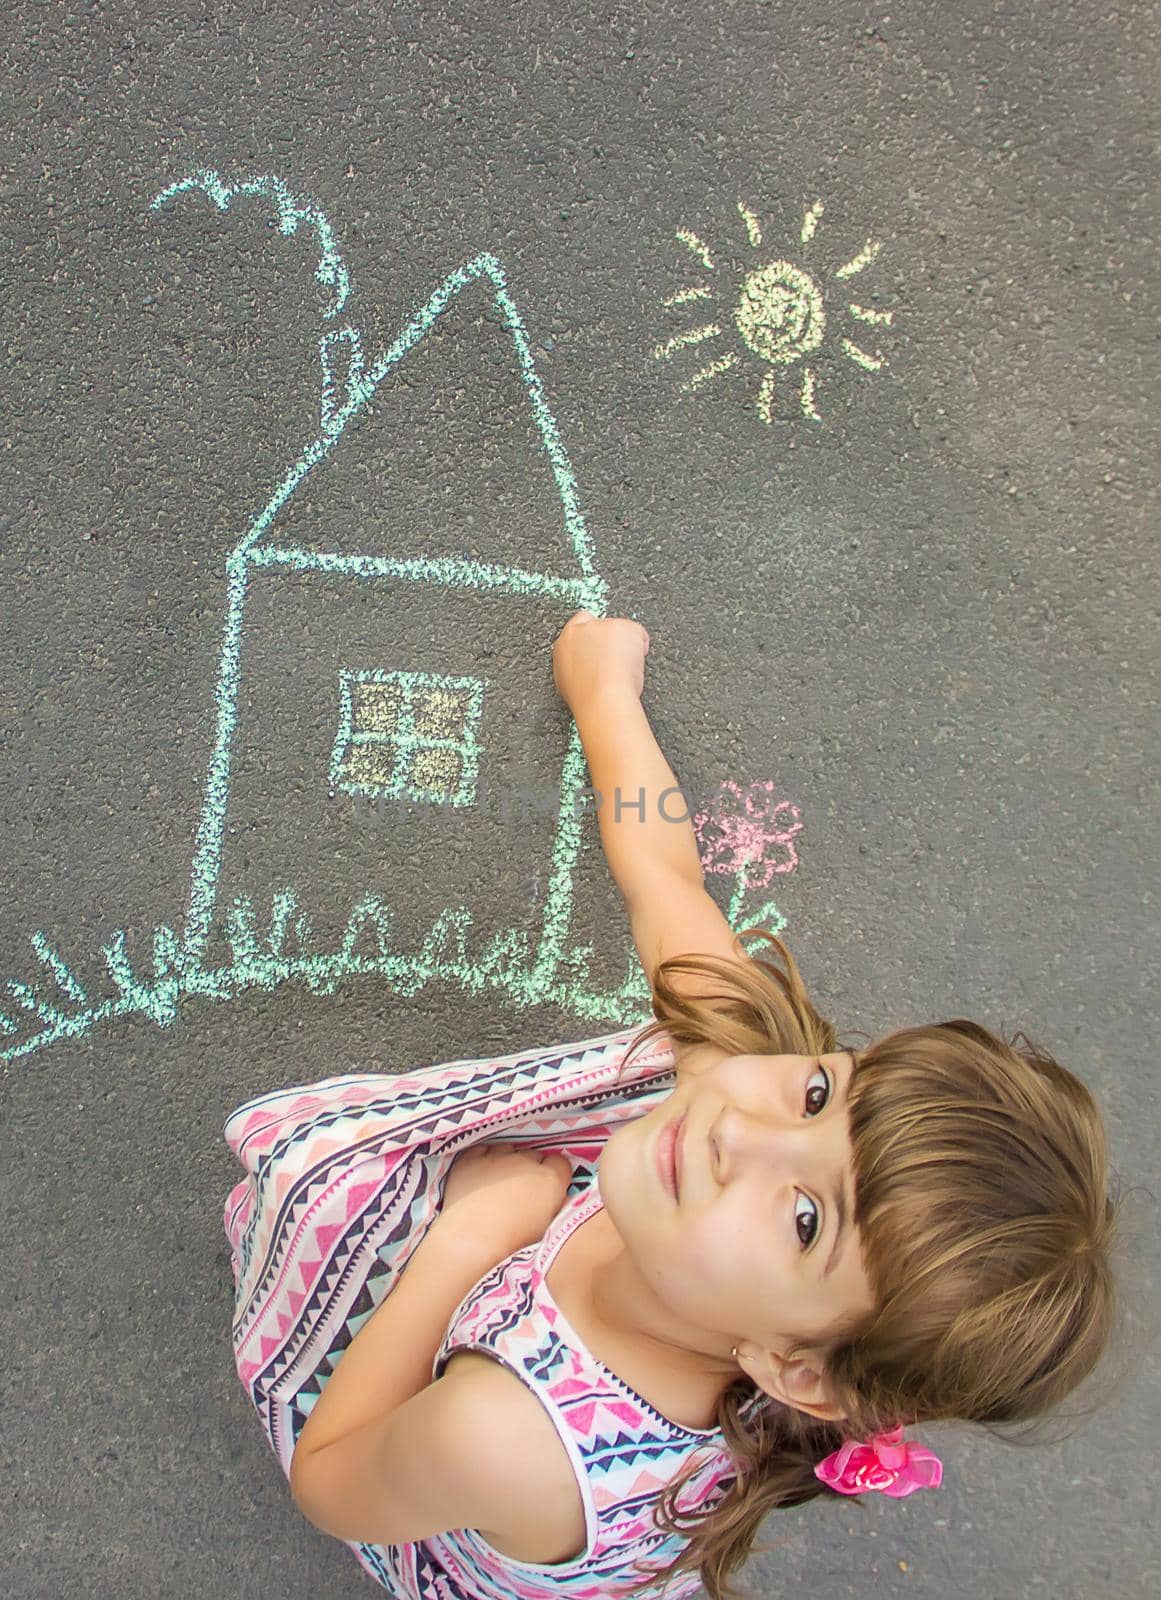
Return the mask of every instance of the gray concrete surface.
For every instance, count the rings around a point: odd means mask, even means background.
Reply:
[[[486,251],[501,264],[566,461],[610,612],[639,617],[653,633],[645,704],[687,789],[769,781],[801,810],[797,866],[769,886],[807,976],[846,1032],[959,1015],[1027,1029],[1090,1083],[1106,1107],[1131,1230],[1125,1342],[1092,1419],[1054,1424],[1065,1441],[1020,1449],[968,1429],[934,1431],[948,1470],[941,1495],[793,1511],[765,1530],[784,1547],[753,1562],[744,1581],[769,1596],[1135,1597],[1159,1592],[1157,1318],[1157,777],[1158,14],[1154,5],[652,3],[647,5],[38,5],[16,0],[0,27],[7,92],[0,131],[3,351],[0,927],[8,1030],[0,1095],[2,1592],[16,1600],[354,1596],[370,1592],[351,1556],[296,1512],[232,1368],[224,1197],[238,1175],[219,1130],[232,1107],[272,1086],[613,1031],[560,998],[432,984],[404,996],[373,974],[182,1000],[65,1027],[85,1008],[53,979],[49,949],[90,997],[117,997],[103,945],[147,971],[157,927],[185,928],[214,745],[227,601],[226,559],[320,430],[320,336],[355,325],[369,366],[454,272]],[[324,771],[335,728],[314,713],[338,662],[478,673],[500,685],[482,732],[513,783],[559,772],[569,725],[552,688],[548,648],[571,603],[263,570],[252,577],[213,937],[230,896],[296,883],[328,948],[363,889],[383,894],[406,946],[455,894],[474,906],[479,928],[524,920],[550,889],[543,837],[470,809],[419,825],[355,822]],[[458,294],[282,508],[281,532],[307,548],[566,570],[566,519],[508,326],[480,282]],[[740,339],[730,299],[750,271],[779,258],[815,275],[826,311],[810,419],[800,401],[805,359],[778,367],[768,422],[756,404],[772,367]],[[606,990],[627,970],[630,935],[589,818],[575,873],[574,923]],[[316,222],[280,233],[269,193],[216,206],[202,186],[150,207],[167,186],[212,170],[225,185],[275,177]],[[658,347],[718,316],[723,334],[658,357]],[[346,294],[317,274],[327,236],[350,277]],[[837,278],[871,239],[882,247],[862,271]],[[683,390],[702,366],[734,354],[734,365]],[[664,306],[698,284],[719,298]]]

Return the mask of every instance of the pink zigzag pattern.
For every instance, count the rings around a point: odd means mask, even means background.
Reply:
[[[687,1429],[664,1417],[586,1349],[553,1300],[546,1281],[552,1259],[570,1233],[600,1206],[596,1164],[612,1130],[649,1110],[673,1090],[675,1057],[663,1035],[621,1069],[636,1029],[591,1040],[482,1061],[458,1061],[397,1075],[353,1074],[277,1091],[236,1108],[222,1132],[246,1174],[228,1195],[223,1215],[235,1288],[234,1363],[284,1472],[288,1473],[296,1436],[352,1336],[384,1297],[439,1209],[443,1180],[458,1151],[493,1136],[564,1151],[573,1164],[575,1187],[542,1240],[497,1264],[463,1301],[435,1356],[433,1378],[457,1348],[485,1348],[538,1393],[575,1468],[589,1536],[577,1560],[543,1567],[502,1556],[473,1530],[457,1530],[399,1546],[349,1545],[366,1572],[393,1594],[412,1600],[617,1600],[639,1576],[632,1563],[661,1570],[677,1555],[681,1543],[659,1533],[652,1517],[657,1498],[695,1453],[705,1457],[682,1504],[707,1504],[732,1480],[733,1469],[720,1432]],[[687,1600],[700,1586],[691,1578],[668,1589],[665,1600]]]

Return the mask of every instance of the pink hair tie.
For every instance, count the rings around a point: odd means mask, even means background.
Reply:
[[[902,1498],[921,1488],[937,1488],[942,1480],[942,1463],[933,1452],[919,1444],[903,1442],[903,1427],[899,1426],[874,1436],[869,1442],[846,1440],[838,1450],[822,1460],[813,1470],[822,1481],[839,1493],[850,1495],[876,1490],[892,1497]]]

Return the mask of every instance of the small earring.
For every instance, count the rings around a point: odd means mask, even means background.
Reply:
[[[737,1346],[736,1345],[731,1348],[731,1354],[733,1359],[737,1360],[738,1354]]]

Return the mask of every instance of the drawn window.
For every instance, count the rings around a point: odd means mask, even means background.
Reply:
[[[482,748],[477,739],[484,688],[482,680],[418,673],[365,670],[340,673],[340,720],[330,764],[330,785],[356,794],[462,806],[474,803]]]

